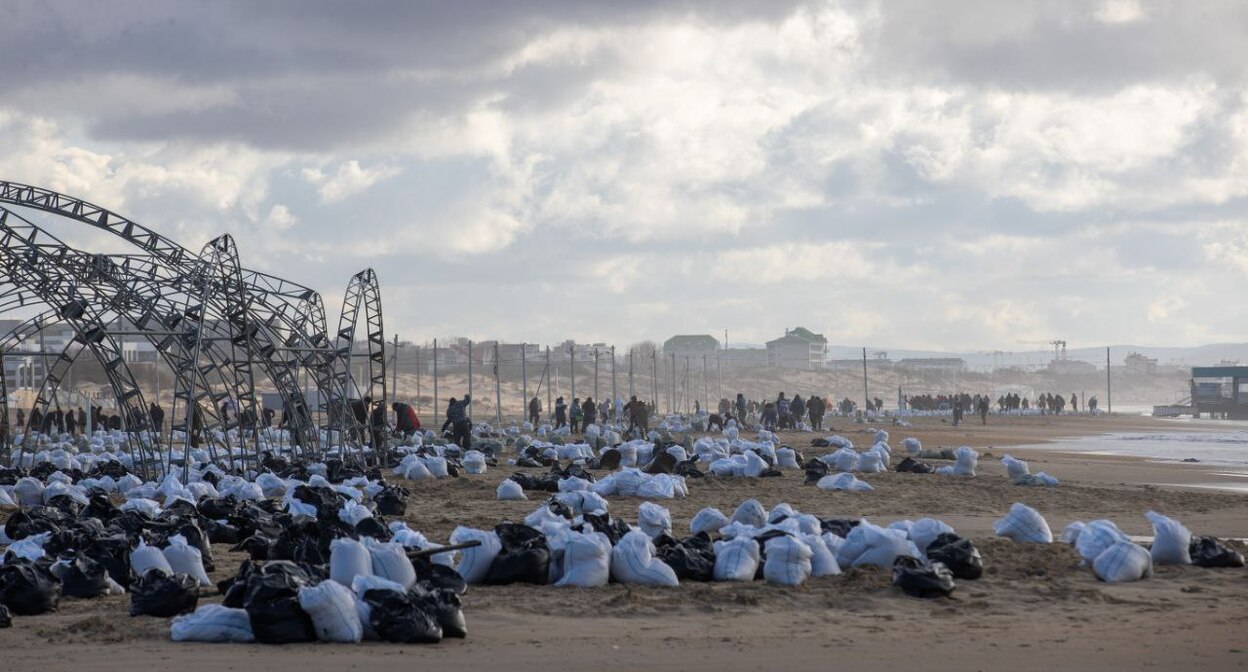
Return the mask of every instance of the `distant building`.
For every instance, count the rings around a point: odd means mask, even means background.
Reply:
[[[1132,352],[1124,358],[1124,366],[1128,372],[1137,374],[1152,375],[1158,373],[1158,360],[1154,358],[1150,358],[1136,352]]]
[[[896,368],[921,373],[933,373],[945,375],[955,375],[963,373],[966,369],[966,362],[960,358],[903,358],[897,362]]]
[[[155,345],[145,340],[137,341],[126,341],[122,343],[122,353],[124,361],[128,363],[153,363],[157,361],[158,355]]]
[[[1088,362],[1070,359],[1058,358],[1050,361],[1047,367],[1049,373],[1057,375],[1074,375],[1095,373],[1098,369],[1095,365]]]
[[[710,335],[676,335],[666,340],[661,348],[664,355],[670,355],[674,354],[679,356],[712,354],[720,350],[720,342]]]
[[[784,336],[767,342],[768,362],[771,366],[811,370],[824,368],[827,358],[828,345],[827,340],[823,335],[814,333],[803,327],[797,327],[791,330],[786,329]]]
[[[532,363],[544,358],[544,352],[541,346],[533,344],[499,343],[497,348],[498,358],[502,365],[514,364],[518,366],[523,358]],[[491,347],[483,351],[483,364],[487,366],[493,366],[495,358],[495,349]]]

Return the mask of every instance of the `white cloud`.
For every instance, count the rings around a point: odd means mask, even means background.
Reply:
[[[322,201],[327,203],[340,201],[365,191],[379,181],[395,176],[399,173],[398,169],[385,165],[379,165],[363,169],[357,160],[349,160],[340,164],[334,174],[327,174],[318,168],[304,168],[300,174],[308,182],[316,186]]]
[[[1141,20],[1145,17],[1145,12],[1138,0],[1105,0],[1101,6],[1094,15],[1099,21],[1110,24],[1118,24],[1129,23]]]

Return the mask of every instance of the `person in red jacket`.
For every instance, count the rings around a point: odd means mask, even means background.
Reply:
[[[421,429],[421,424],[416,413],[414,408],[410,405],[399,402],[394,402],[391,409],[395,412],[396,420],[396,431],[400,432],[404,439],[410,438],[413,434]]]

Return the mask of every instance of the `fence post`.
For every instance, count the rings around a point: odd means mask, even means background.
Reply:
[[[528,405],[529,401],[527,391],[527,367],[526,354],[527,344],[523,343],[521,345],[522,385],[522,418],[522,422],[528,418]]]
[[[433,341],[433,357],[432,361],[433,367],[433,408],[430,416],[436,419],[439,407],[439,392],[438,369],[438,348],[436,337]]]
[[[496,384],[496,420],[497,428],[501,428],[503,423],[502,419],[501,396],[500,364],[499,359],[499,348],[497,339],[494,344],[494,366],[493,370]]]

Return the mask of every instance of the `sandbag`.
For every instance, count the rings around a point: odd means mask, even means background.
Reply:
[[[655,549],[650,537],[642,530],[631,530],[621,538],[612,551],[611,566],[611,576],[620,583],[657,586],[676,587],[679,582],[673,570],[666,564],[655,557]]]
[[[62,596],[88,599],[107,594],[111,588],[107,571],[102,564],[79,552],[73,559],[58,561],[49,570],[62,582]]]
[[[153,568],[138,577],[131,585],[129,590],[131,597],[130,616],[145,615],[159,617],[169,617],[192,611],[196,608],[198,601],[198,581],[193,577],[186,574],[166,574],[158,568]]]
[[[704,532],[709,533],[717,533],[718,530],[728,525],[730,521],[723,513],[716,508],[708,507],[702,509],[692,517],[690,524],[690,530],[691,534],[696,534]]]
[[[372,557],[368,549],[360,542],[350,538],[344,537],[330,541],[330,579],[346,587],[352,586],[355,577],[372,575]]]
[[[655,538],[656,556],[674,570],[678,581],[693,581],[706,582],[712,580],[715,560],[714,548],[708,535],[704,533],[679,541],[665,534]]]
[[[752,538],[745,536],[740,536],[729,540],[716,542],[714,547],[716,555],[713,576],[715,581],[753,581],[757,574],[760,561],[760,551],[759,544]]]
[[[1102,519],[1091,521],[1080,532],[1074,543],[1076,550],[1086,563],[1090,564],[1105,550],[1114,544],[1120,542],[1131,543],[1129,536],[1122,532],[1112,521]]]
[[[400,593],[404,593],[405,589],[396,583],[374,576],[368,576],[357,576],[354,580],[351,587],[352,592],[355,597],[355,605],[363,635],[363,639],[376,641],[380,638],[370,624],[371,605],[363,599],[367,592],[374,590],[389,590]]]
[[[1051,543],[1053,539],[1051,531],[1045,519],[1035,510],[1021,503],[1014,503],[1006,516],[994,523],[994,533],[1020,543],[1037,543],[1046,544]]]
[[[781,585],[794,586],[804,583],[811,574],[812,568],[811,564],[812,550],[804,543],[791,535],[780,535],[765,542],[765,558],[763,572],[764,577],[768,582]]]
[[[436,614],[431,613],[419,599],[408,593],[403,593],[390,590],[370,590],[364,594],[363,598],[370,606],[369,614],[370,625],[381,640],[396,643],[436,643],[442,640],[442,630],[437,621]]]
[[[839,550],[837,560],[841,567],[870,565],[887,568],[893,566],[898,556],[915,556],[919,554],[904,530],[883,528],[864,521],[849,532]]]
[[[749,499],[738,506],[734,512],[730,522],[737,522],[754,527],[760,528],[766,526],[766,512],[761,503],[754,499]]]
[[[1029,474],[1029,468],[1027,462],[1017,459],[1007,454],[1002,457],[1001,461],[1007,470],[1007,476],[1013,481],[1018,481]]]
[[[528,500],[521,485],[514,480],[509,478],[501,481],[498,486],[496,492],[496,499],[500,501],[521,501]]]
[[[415,571],[402,545],[395,542],[381,542],[369,537],[365,537],[362,543],[369,553],[371,560],[371,570],[372,574],[399,584],[409,589],[416,581]]]
[[[485,531],[459,526],[450,534],[449,541],[452,545],[475,541],[480,541],[482,545],[462,551],[456,570],[468,584],[478,584],[483,582],[488,574],[491,564],[501,549],[501,543],[494,531]]]
[[[1132,542],[1116,542],[1107,548],[1093,561],[1092,566],[1097,578],[1108,583],[1127,582],[1143,579],[1151,575],[1152,561],[1148,550]]]
[[[255,641],[246,610],[229,608],[218,604],[205,604],[191,613],[176,617],[172,621],[170,629],[171,640],[176,642],[247,643]]]
[[[893,585],[901,589],[907,595],[920,598],[948,597],[955,588],[954,578],[949,569],[939,562],[925,563],[921,559],[905,556],[899,556],[893,566],[894,576]]]
[[[796,451],[791,448],[786,447],[782,447],[776,450],[776,466],[781,469],[802,469],[801,465],[797,462]]]
[[[299,588],[298,595],[299,605],[311,618],[318,639],[325,642],[358,643],[363,639],[363,630],[355,604],[355,598],[351,590],[342,584],[332,580],[323,582],[315,586],[304,586]]]
[[[918,456],[922,451],[922,446],[920,441],[916,438],[911,437],[902,440],[902,445],[910,456]]]
[[[943,534],[954,534],[955,530],[950,526],[942,521],[931,518],[922,518],[914,523],[908,530],[908,537],[915,543],[916,547],[922,551],[926,550],[935,539]]]
[[[160,549],[146,545],[145,541],[141,537],[138,545],[130,554],[130,564],[133,574],[140,577],[152,569],[157,569],[168,575],[173,575],[174,571],[168,560]]]
[[[834,555],[819,534],[803,534],[798,538],[811,549],[811,576],[816,577],[835,575],[841,574],[841,569]]]
[[[849,447],[842,447],[830,455],[823,458],[832,467],[840,472],[851,472],[858,468],[859,455],[856,451]]]
[[[32,616],[56,610],[62,594],[61,583],[45,568],[27,560],[16,560],[0,566],[0,605],[6,606],[12,614],[22,616]]]
[[[961,538],[951,532],[938,535],[926,548],[926,555],[928,560],[934,563],[938,562],[946,566],[956,579],[974,580],[980,579],[983,573],[982,557],[979,551],[969,539]]]
[[[543,585],[549,583],[551,554],[545,538],[542,532],[529,526],[510,523],[503,523],[495,527],[495,534],[501,543],[501,550],[494,558],[483,582],[490,585],[507,585],[515,583],[524,583]]]
[[[669,534],[671,530],[671,514],[666,508],[650,502],[643,502],[639,507],[638,518],[639,528],[653,539],[661,534]]]
[[[200,550],[189,545],[186,538],[181,534],[177,534],[169,538],[169,545],[163,550],[163,554],[174,574],[184,574],[190,576],[196,580],[199,586],[207,587],[213,585],[204,567]]]
[[[953,472],[955,475],[972,477],[976,475],[976,471],[978,457],[978,453],[974,450],[967,446],[962,446],[954,451],[956,461],[954,467]]]
[[[840,473],[835,475],[830,475],[820,478],[816,485],[817,488],[825,490],[845,490],[853,492],[864,492],[874,490],[873,486],[866,482],[858,479],[853,473]]]
[[[611,553],[612,549],[610,541],[606,535],[595,531],[578,532],[567,530],[563,542],[563,569],[561,578],[553,585],[557,587],[594,587],[607,585],[610,577]]]
[[[1179,522],[1153,511],[1148,511],[1145,515],[1152,524],[1154,531],[1154,540],[1150,550],[1151,559],[1153,564],[1162,565],[1171,564],[1184,565],[1191,564],[1190,545],[1192,536],[1189,530]]]
[[[254,570],[247,576],[244,592],[243,608],[247,611],[254,636],[257,642],[275,644],[315,641],[317,636],[311,619],[298,603],[298,590],[311,582],[303,570],[290,561],[270,561]]]
[[[1242,554],[1222,544],[1217,538],[1210,536],[1192,537],[1189,547],[1189,554],[1193,565],[1209,568],[1239,568],[1245,566],[1245,559]]]

